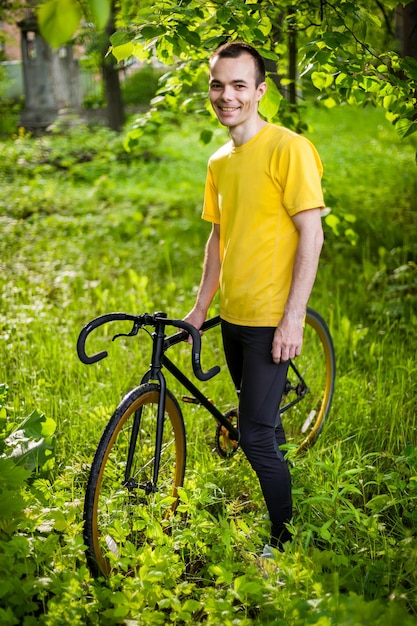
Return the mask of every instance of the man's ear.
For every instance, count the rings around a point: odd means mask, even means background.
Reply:
[[[257,88],[258,94],[258,101],[261,99],[267,90],[267,83],[265,82],[263,82],[259,84]]]

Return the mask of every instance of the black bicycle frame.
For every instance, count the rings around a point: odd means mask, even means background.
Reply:
[[[297,395],[292,401],[280,408],[280,414],[284,413],[295,405],[299,402],[304,398],[306,394],[310,392],[310,388],[308,387],[299,371],[292,361],[290,361],[289,366],[291,368],[298,379],[300,383],[295,387],[290,385],[289,389],[285,389],[285,392],[295,391]]]
[[[166,368],[206,410],[228,430],[232,439],[239,441],[239,432],[219,410],[166,355],[165,351],[170,347],[185,340],[188,335],[183,331],[175,334],[168,338],[165,337],[165,323],[161,321],[155,326],[155,331],[152,335],[153,343],[152,360],[149,368],[141,380],[141,385],[154,380],[158,382],[160,389],[157,417],[154,464],[152,485],[139,485],[148,493],[157,490],[157,485],[162,447],[167,384],[162,370],[162,366]],[[130,469],[132,464],[140,423],[141,414],[135,415],[135,422],[130,441],[125,476],[125,483],[129,483]],[[202,326],[203,331],[220,324],[220,317],[210,319]]]
[[[155,444],[155,454],[153,476],[153,482],[149,481],[146,485],[132,485],[132,487],[140,487],[149,493],[157,490],[157,484],[159,473],[162,446],[167,387],[165,377],[162,371],[162,366],[166,368],[185,388],[193,396],[193,400],[204,407],[230,434],[230,438],[238,442],[240,437],[238,430],[223,414],[198,388],[165,354],[170,347],[188,339],[188,332],[184,330],[180,331],[169,337],[165,337],[166,319],[166,313],[158,313],[158,318],[155,327],[155,331],[152,335],[153,344],[151,364],[142,379],[141,385],[153,380],[158,382],[160,391],[158,405]],[[84,346],[87,335],[96,327],[103,323],[103,317],[90,323],[81,333],[78,343],[78,352],[82,361],[86,363],[92,363],[105,357],[108,353],[104,352],[88,357],[85,353]],[[140,424],[142,408],[135,413],[134,423],[129,444],[129,448],[125,476],[125,483],[129,488],[130,475]],[[301,400],[310,390],[295,366],[291,360],[290,366],[297,377],[299,382],[296,387],[291,386],[287,391],[294,390],[298,396],[279,410],[283,413]],[[129,336],[135,335],[141,326],[152,322],[145,319],[138,321],[135,316],[117,313],[109,315],[107,321],[112,321],[116,319],[128,319],[136,322]],[[200,330],[205,331],[220,324],[220,315],[206,321]],[[214,375],[214,367],[210,374],[205,374],[203,380]],[[199,352],[192,356],[197,360],[199,365]],[[154,322],[155,316],[150,316]],[[179,326],[178,321],[175,325]]]
[[[163,358],[163,364],[167,369],[193,396],[206,410],[228,430],[233,440],[239,441],[239,432],[216,407],[192,382],[164,355]]]

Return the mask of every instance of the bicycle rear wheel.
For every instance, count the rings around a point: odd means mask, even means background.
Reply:
[[[135,389],[124,398],[109,421],[98,446],[92,465],[86,491],[84,509],[84,541],[87,547],[87,563],[93,575],[109,575],[111,571],[119,568],[134,569],[135,553],[139,547],[148,541],[157,522],[159,529],[175,510],[178,501],[177,488],[183,484],[186,456],[186,444],[183,418],[176,399],[167,389],[166,396],[164,428],[157,492],[153,491],[152,484],[155,455],[156,427],[160,389],[158,384],[145,384]]]
[[[330,332],[324,320],[315,310],[308,308],[304,333],[304,340],[301,355],[292,361],[288,371],[286,387],[281,404],[281,417],[287,439],[287,443],[296,445],[299,452],[314,444],[321,432],[329,413],[333,397],[336,372],[334,348]]]

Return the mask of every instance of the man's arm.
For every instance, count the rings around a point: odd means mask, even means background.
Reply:
[[[319,208],[299,212],[292,218],[299,233],[299,239],[294,266],[291,286],[283,317],[275,331],[272,348],[272,355],[274,362],[285,361],[299,355],[301,351],[303,338],[303,323],[309,298],[315,281],[321,249],[323,244],[323,233]]]
[[[206,318],[209,307],[216,293],[219,286],[220,266],[220,225],[214,223],[206,245],[202,276],[196,300],[194,306],[184,319],[199,329],[202,325]]]

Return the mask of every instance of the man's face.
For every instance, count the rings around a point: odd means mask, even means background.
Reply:
[[[231,129],[257,118],[258,103],[266,89],[266,83],[262,82],[256,87],[256,63],[250,54],[242,53],[238,58],[227,58],[215,57],[210,66],[209,98],[212,106],[220,122]]]

